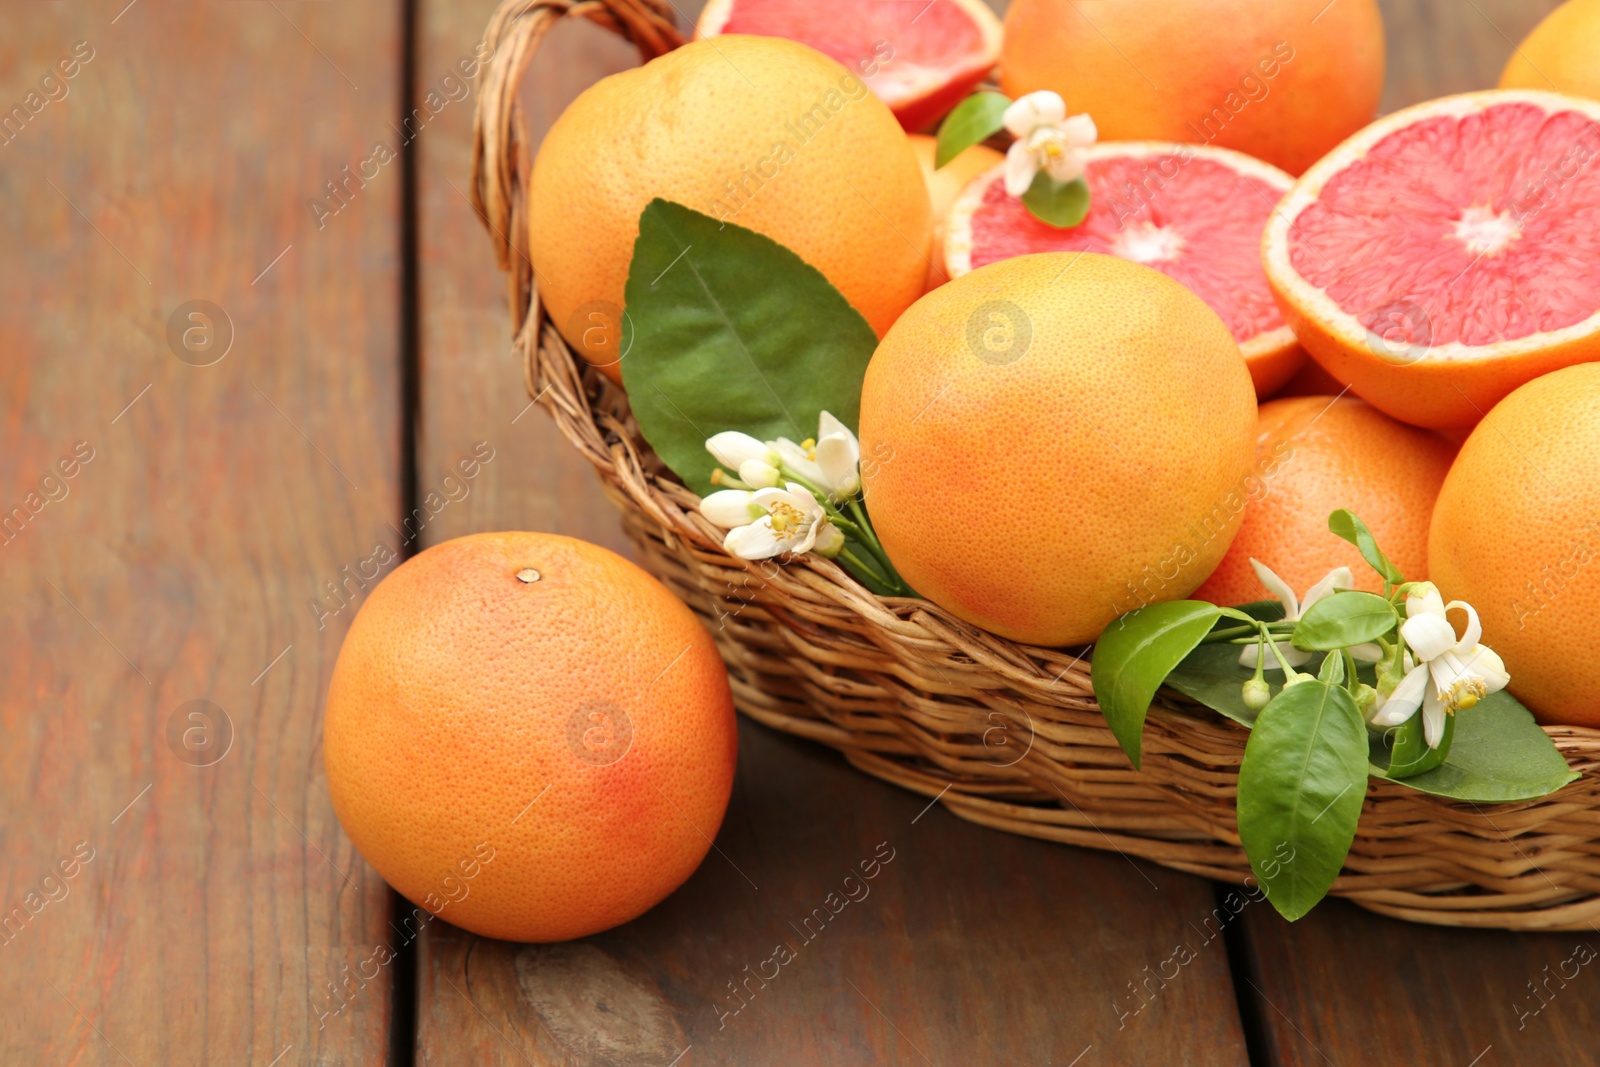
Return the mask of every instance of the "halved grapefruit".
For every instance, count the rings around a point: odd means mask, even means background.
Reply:
[[[1274,301],[1261,269],[1260,242],[1268,217],[1294,180],[1285,172],[1239,152],[1215,147],[1163,142],[1105,142],[1085,151],[1092,208],[1080,226],[1061,230],[1040,221],[1004,189],[1004,164],[985,173],[968,186],[946,220],[946,270],[952,279],[986,264],[1029,253],[1071,251],[1113,254],[1161,271],[1194,291],[1224,320],[1244,353],[1259,399],[1266,399],[1292,377],[1304,361],[1304,354]]]
[[[1600,359],[1600,104],[1547,92],[1496,90],[1442,98],[1389,115],[1346,141],[1302,176],[1268,226],[1263,245],[1266,273],[1287,319],[1313,357],[1370,404],[1405,422],[1441,429],[1470,427],[1516,387],[1560,367]]]
[[[999,62],[1002,24],[982,0],[765,0],[709,0],[697,22],[696,37],[707,38],[722,34],[746,34],[790,38],[825,53],[858,74],[879,98],[889,105],[906,130],[916,132],[936,122],[977,86]]]

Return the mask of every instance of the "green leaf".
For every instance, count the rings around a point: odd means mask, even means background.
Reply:
[[[1523,705],[1504,690],[1484,698],[1473,708],[1455,713],[1454,734],[1448,755],[1438,767],[1400,780],[1404,785],[1432,795],[1476,804],[1524,801],[1547,796],[1579,777]],[[1381,736],[1372,740],[1372,774],[1392,779],[1391,757]]]
[[[867,322],[817,270],[771,238],[658,198],[643,211],[626,289],[626,314],[633,328],[633,347],[620,366],[631,407],[645,437],[671,470],[702,496],[711,490],[710,476],[716,465],[704,444],[712,433],[738,429],[766,441],[783,435],[797,442],[816,435],[820,411],[828,410],[853,430],[857,424],[862,379],[878,340]]]
[[[1334,594],[1315,601],[1295,626],[1291,643],[1305,650],[1331,651],[1377,640],[1394,629],[1398,622],[1397,614],[1392,604],[1383,597],[1364,592],[1348,591]]]
[[[1440,766],[1449,755],[1455,731],[1456,716],[1446,715],[1444,734],[1438,748],[1428,748],[1423,717],[1420,713],[1413,716],[1400,726],[1391,728],[1381,735],[1382,742],[1390,748],[1386,776],[1397,780],[1421,774]]]
[[[1091,680],[1095,695],[1110,727],[1135,768],[1140,767],[1142,729],[1150,703],[1169,672],[1181,662],[1210,631],[1222,612],[1212,604],[1196,601],[1179,601],[1149,605],[1130,613],[1111,623],[1095,644],[1091,664]]]
[[[942,168],[967,149],[988,139],[1003,128],[1003,114],[1012,102],[1010,98],[999,92],[985,91],[969,96],[952,110],[941,125],[938,135],[934,169]]]
[[[1262,711],[1248,741],[1238,783],[1238,830],[1254,873],[1277,911],[1291,921],[1300,918],[1322,899],[1340,872],[1355,834],[1365,792],[1368,769],[1366,729],[1358,709],[1345,688],[1309,680],[1288,688]]]
[[[1332,533],[1357,547],[1364,559],[1390,584],[1397,585],[1404,581],[1402,574],[1388,559],[1379,547],[1374,536],[1364,522],[1348,510],[1340,509],[1330,515],[1329,528]]]
[[[1086,181],[1081,177],[1071,182],[1061,183],[1052,178],[1042,169],[1036,175],[1030,187],[1021,198],[1025,206],[1034,217],[1056,228],[1070,228],[1081,224],[1087,215],[1091,205],[1090,191]]]

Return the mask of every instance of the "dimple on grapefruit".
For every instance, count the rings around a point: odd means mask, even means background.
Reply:
[[[1310,396],[1274,400],[1260,406],[1255,475],[1241,528],[1221,563],[1193,596],[1221,605],[1238,605],[1268,597],[1249,562],[1253,558],[1265,563],[1300,595],[1338,566],[1350,567],[1356,588],[1382,593],[1382,579],[1362,559],[1357,549],[1328,531],[1329,515],[1337,509],[1350,509],[1372,529],[1379,544],[1408,580],[1425,580],[1428,575],[1428,530],[1436,499],[1456,449],[1436,434],[1397,422],[1354,397]]]
[[[1346,142],[1301,177],[1267,227],[1264,249],[1267,276],[1290,323],[1311,355],[1368,402],[1402,421],[1434,428],[1470,427],[1517,386],[1560,367],[1600,359],[1600,228],[1592,224],[1600,210],[1600,103],[1543,92],[1501,90],[1443,98],[1390,115]]]
[[[944,250],[945,225],[951,209],[969,183],[979,175],[1001,163],[1004,157],[1001,153],[984,145],[974,145],[966,149],[942,167],[936,167],[937,141],[935,137],[914,133],[909,139],[922,169],[929,193],[933,222],[933,236],[926,287],[932,289],[948,280]]]
[[[723,34],[749,34],[787,38],[804,43],[860,73],[873,92],[889,106],[907,131],[921,131],[950,110],[994,68],[1000,53],[1003,26],[982,0],[919,0],[913,5],[904,0],[709,0],[697,21],[696,36],[703,39]]]
[[[1429,545],[1431,577],[1447,599],[1464,599],[1477,609],[1483,626],[1483,642],[1501,655],[1511,676],[1510,691],[1542,721],[1600,728],[1600,643],[1594,639],[1600,612],[1600,363],[1562,369],[1521,386],[1498,404],[1469,436],[1444,482],[1432,520]]]
[[[325,763],[334,809],[356,848],[397,891],[419,906],[479,935],[522,941],[564,940],[601,931],[643,913],[682,883],[702,861],[720,824],[731,791],[736,751],[735,721],[726,672],[708,632],[665,587],[630,562],[600,547],[550,534],[498,533],[462,537],[429,549],[395,570],[369,594],[346,636],[330,684],[324,730]]]
[[[861,404],[862,474],[868,508],[889,558],[917,591],[968,622],[1017,641],[1049,646],[1091,642],[1112,619],[1143,604],[1185,597],[1216,567],[1239,525],[1252,458],[1257,412],[1249,376],[1228,328],[1197,296],[1161,273],[1112,256],[1054,253],[1016,257],[983,267],[934,290],[912,307],[882,340],[867,369]]]
[[[532,170],[529,209],[530,246],[539,292],[555,324],[572,347],[620,384],[619,358],[627,358],[624,291],[641,213],[653,198],[661,197],[774,238],[824,274],[880,335],[923,290],[931,230],[928,197],[917,161],[898,122],[855,73],[809,47],[779,38],[733,35],[687,44],[639,68],[607,77],[583,92],[554,123],[539,150]]]
[[[1304,353],[1277,306],[1261,269],[1260,242],[1267,220],[1294,180],[1277,168],[1237,152],[1183,143],[1101,143],[1084,151],[1091,204],[1088,216],[1076,227],[1058,229],[1035,218],[1020,200],[1005,193],[1003,163],[969,184],[945,221],[945,266],[950,277],[1012,256],[1051,251],[1108,253],[1159,270],[1190,288],[1224,319],[1244,355],[1259,397],[1265,399],[1288,381],[1304,361]]]
[[[1011,97],[1046,88],[1060,93],[1072,112],[1089,112],[1105,139],[1200,142],[1240,150],[1296,175],[1376,115],[1383,85],[1385,52],[1382,20],[1376,0],[1229,0],[1085,3],[1080,0],[1014,0],[1007,11],[1001,63],[1002,87]]]

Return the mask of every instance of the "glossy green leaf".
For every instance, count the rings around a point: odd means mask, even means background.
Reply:
[[[1378,545],[1375,538],[1365,523],[1348,510],[1340,509],[1330,515],[1329,528],[1332,533],[1356,546],[1365,560],[1390,584],[1398,585],[1404,581],[1402,574],[1389,560]]]
[[[1024,205],[1033,216],[1055,228],[1070,228],[1081,224],[1088,214],[1091,204],[1090,189],[1083,178],[1064,183],[1056,181],[1042,170],[1036,174],[1032,184],[1021,198]]]
[[[1368,770],[1368,748],[1365,724],[1347,690],[1318,681],[1306,681],[1286,689],[1262,711],[1249,738],[1239,777],[1237,802],[1239,835],[1256,876],[1275,908],[1291,922],[1304,915],[1323,897],[1339,873],[1353,841],[1363,801]]]
[[[704,446],[708,437],[723,430],[740,430],[766,441],[783,435],[797,442],[816,435],[820,411],[828,410],[853,430],[857,423],[862,380],[878,340],[869,325],[820,272],[771,238],[658,198],[643,211],[626,289],[626,317],[632,323],[633,345],[620,367],[632,410],[644,436],[669,467],[702,496],[711,490],[710,475],[717,465]]]
[[[1135,767],[1140,767],[1142,730],[1151,700],[1170,672],[1199,644],[1222,613],[1215,605],[1197,601],[1180,601],[1150,605],[1128,614],[1110,624],[1095,645],[1091,663],[1091,680],[1097,701],[1117,739]]]
[[[1393,604],[1383,597],[1360,591],[1345,591],[1324,597],[1314,602],[1295,626],[1292,642],[1296,647],[1306,650],[1329,651],[1374,641],[1390,632],[1399,623]]]
[[[985,141],[1003,128],[1003,114],[1013,101],[1000,92],[986,91],[969,96],[952,110],[941,125],[937,139],[935,162],[936,169],[943,167],[968,148]]]
[[[1388,729],[1381,736],[1382,743],[1388,748],[1389,761],[1385,776],[1397,780],[1419,775],[1440,766],[1448,756],[1453,743],[1456,721],[1456,716],[1446,716],[1444,733],[1438,748],[1429,748],[1427,744],[1423,716],[1418,713],[1399,726]]]
[[[1554,792],[1578,777],[1526,708],[1504,690],[1486,697],[1472,709],[1456,712],[1450,752],[1437,768],[1400,779],[1404,785],[1432,795],[1473,803],[1492,803],[1534,800]],[[1373,739],[1370,756],[1372,774],[1390,778],[1391,756],[1381,737]]]

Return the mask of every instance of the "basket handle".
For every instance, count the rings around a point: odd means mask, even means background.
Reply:
[[[685,43],[674,22],[672,0],[502,0],[488,23],[483,42],[492,50],[475,105],[472,192],[473,206],[489,232],[500,268],[507,273],[514,335],[535,312],[537,298],[526,233],[525,181],[532,168],[526,123],[517,96],[519,85],[546,32],[562,17],[585,18],[613,32],[636,46],[644,63]]]

